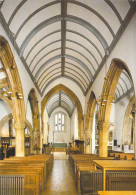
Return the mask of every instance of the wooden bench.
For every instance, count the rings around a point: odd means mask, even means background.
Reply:
[[[98,191],[98,195],[136,195],[136,191]]]
[[[12,157],[3,161],[0,161],[0,174],[10,175],[14,173],[14,175],[23,175],[26,177],[24,178],[25,184],[25,192],[29,194],[34,194],[38,195],[44,188],[45,187],[46,179],[48,175],[52,168],[53,164],[53,155],[34,155],[36,156],[18,157]]]

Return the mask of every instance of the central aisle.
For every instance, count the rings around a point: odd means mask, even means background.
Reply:
[[[67,158],[66,155],[60,153],[60,158],[58,153],[56,153],[56,156],[54,153],[54,163],[52,172],[47,181],[46,187],[44,191],[41,195],[79,195],[79,193],[77,193],[74,181],[72,174],[72,173],[68,159],[65,158]],[[63,159],[60,159],[61,158]]]

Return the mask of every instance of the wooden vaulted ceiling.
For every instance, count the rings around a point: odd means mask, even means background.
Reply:
[[[105,60],[110,54],[117,43],[123,32],[136,10],[135,2],[130,0],[82,0],[13,0],[5,0],[0,3],[1,8],[0,15],[1,22],[27,70],[40,93],[42,95],[47,87],[58,79],[62,77],[69,79],[76,83],[80,88],[85,96],[105,62]],[[118,98],[133,88],[131,82],[126,72],[124,71],[121,76],[116,91],[116,98]]]

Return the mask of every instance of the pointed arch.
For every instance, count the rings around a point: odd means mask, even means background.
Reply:
[[[87,111],[85,117],[85,152],[87,153],[91,153],[92,151],[92,135],[93,119],[95,111],[96,103],[96,99],[95,95],[93,91],[92,90],[87,104]],[[90,139],[90,145],[87,145],[87,139]]]
[[[83,112],[82,107],[80,101],[74,92],[67,87],[61,84],[60,84],[56,86],[49,91],[44,97],[41,104],[41,114],[43,119],[43,115],[45,108],[45,107],[49,99],[56,93],[61,90],[62,91],[68,95],[73,101],[75,104],[77,108],[78,114],[78,129],[79,139],[82,140],[83,140],[83,136],[84,138],[83,133]],[[42,123],[43,125],[43,122]]]
[[[128,74],[132,81],[133,87],[134,89],[134,86],[131,74],[127,66],[122,60],[118,59],[113,59],[111,63],[110,67],[106,76],[105,79],[104,85],[102,90],[101,99],[101,103],[99,109],[98,126],[99,124],[99,156],[104,157],[108,156],[107,155],[107,148],[108,134],[108,130],[110,126],[110,122],[111,104],[112,99],[115,93],[115,90],[119,79],[122,71],[125,70]],[[104,104],[103,105],[103,100],[105,100]]]
[[[22,86],[16,63],[8,42],[7,41],[4,37],[0,36],[0,59],[7,77],[7,91],[10,87],[12,94],[12,99],[11,96],[8,98],[3,96],[3,94],[0,95],[2,100],[4,100],[10,106],[11,110],[14,120],[14,127],[16,131],[16,156],[23,156],[25,155],[24,138],[25,119],[25,110],[23,94]],[[21,95],[21,99],[20,97],[19,95]]]

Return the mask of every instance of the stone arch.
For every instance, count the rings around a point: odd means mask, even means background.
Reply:
[[[83,140],[84,138],[84,133],[83,128],[84,130],[83,119],[83,112],[82,107],[80,101],[73,91],[68,88],[65,86],[61,84],[60,84],[56,86],[49,91],[44,97],[41,104],[41,109],[42,123],[43,125],[43,115],[45,107],[47,102],[51,97],[52,96],[56,93],[61,90],[62,91],[66,93],[73,101],[75,104],[77,108],[78,114],[78,136],[80,140]]]
[[[131,141],[132,141],[131,138],[131,133],[130,129],[132,125],[132,120],[133,120],[130,116],[130,115],[133,110],[131,109],[133,109],[135,105],[134,106],[135,102],[135,97],[133,94],[133,96],[130,100],[125,113],[123,124],[123,131],[122,142],[123,146],[127,141],[129,143],[127,144],[132,144]]]
[[[11,50],[9,45],[7,41],[4,37],[0,36],[0,59],[7,76],[7,88],[10,88],[12,93],[12,98],[10,97],[11,98],[4,97],[1,93],[0,98],[8,104],[11,109],[12,114],[14,119],[14,127],[16,131],[16,156],[23,156],[25,155],[24,142],[24,137],[25,119],[25,108],[24,103],[23,92],[21,82],[16,64]],[[19,98],[20,93],[22,98]]]
[[[1,137],[1,132],[6,123],[8,123],[11,119],[12,121],[13,117],[12,113],[11,113],[7,115],[0,120],[0,135]],[[30,122],[26,119],[25,125],[27,126],[30,131],[30,135],[32,139],[33,129],[33,128]],[[30,145],[30,149],[32,152],[32,141],[31,139]]]
[[[31,88],[30,94],[29,92],[28,99],[29,99],[32,113],[33,129],[33,145],[38,145],[36,146],[40,147],[40,115],[38,101],[36,93],[34,87],[32,90]]]
[[[98,123],[99,127],[99,156],[102,157],[107,157],[107,148],[108,134],[108,130],[110,126],[110,120],[111,106],[111,102],[114,95],[117,84],[118,81],[120,76],[123,69],[128,73],[130,77],[134,88],[134,86],[131,74],[127,66],[122,60],[118,59],[113,59],[111,63],[110,67],[105,78],[104,85],[102,90],[101,99],[101,103],[99,109]],[[103,100],[105,100],[104,102],[104,106],[103,104]]]
[[[94,93],[93,92],[92,90],[87,104],[87,111],[85,117],[85,152],[87,153],[91,153],[92,149],[92,134],[93,120],[96,104],[96,98]],[[90,145],[88,142],[87,144],[87,139],[90,139]]]

